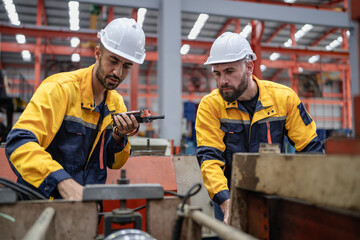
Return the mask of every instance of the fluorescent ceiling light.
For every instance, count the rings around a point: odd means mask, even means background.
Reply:
[[[326,50],[332,50],[336,48],[338,46],[343,42],[343,39],[340,35],[338,38],[334,40],[324,48],[326,48]]]
[[[80,60],[80,55],[77,53],[75,53],[71,55],[71,61],[74,62],[79,62]]]
[[[75,48],[79,45],[80,41],[81,40],[77,37],[72,37],[70,43],[71,41],[71,45],[74,49]]]
[[[7,14],[11,24],[15,25],[19,25],[22,23],[19,20],[18,14],[16,10],[16,8],[13,2],[13,0],[3,0],[5,11],[6,9]]]
[[[300,39],[308,32],[313,28],[313,25],[309,24],[305,24],[301,29],[296,32],[294,36],[295,36],[295,40],[298,41]]]
[[[296,41],[298,41],[300,39],[308,32],[313,28],[313,25],[309,24],[305,24],[303,27],[294,34],[295,40]],[[289,38],[283,45],[286,47],[291,47],[292,45],[292,40]],[[280,54],[277,53],[276,55],[272,55],[269,57],[273,56],[273,58],[277,57],[276,58],[275,60],[270,59],[270,60],[275,61],[276,59],[280,57]]]
[[[20,44],[25,44],[26,43],[26,39],[25,35],[21,34],[16,34],[16,39],[19,45]]]
[[[317,62],[320,58],[320,56],[318,55],[314,55],[308,59],[309,64],[310,63],[314,63]]]
[[[248,36],[252,31],[252,27],[250,23],[248,23],[241,32],[240,35],[244,37],[245,38],[249,37]]]
[[[299,67],[298,70],[300,73],[303,72],[303,68],[301,67]]]
[[[201,30],[205,24],[209,16],[208,14],[200,14],[197,20],[193,26],[188,36],[188,40],[189,39],[193,40],[197,38],[198,34],[202,31]]]
[[[268,68],[264,65],[262,63],[260,66],[260,70],[263,72]]]
[[[30,62],[31,60],[31,54],[29,50],[24,50],[20,53],[22,54],[23,61]]]
[[[77,31],[80,29],[79,24],[79,2],[77,1],[70,1],[68,2],[69,12],[69,16],[70,30]]]
[[[271,54],[269,58],[272,62],[273,61],[277,60],[280,56],[280,54],[275,52]]]
[[[145,20],[145,17],[147,10],[146,8],[140,8],[138,9],[137,18],[137,22],[142,28],[143,24],[144,20]]]
[[[189,51],[190,49],[190,45],[189,44],[185,44],[181,47],[180,52],[182,55],[186,55]]]
[[[293,40],[289,39],[283,44],[285,47],[291,47],[292,45],[292,41]]]
[[[285,3],[293,3],[297,0],[284,0]]]

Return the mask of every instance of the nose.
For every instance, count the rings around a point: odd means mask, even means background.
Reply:
[[[225,75],[221,75],[219,78],[219,81],[220,85],[227,83],[228,83],[228,80]]]
[[[114,75],[119,78],[122,76],[123,66],[120,64],[119,64],[115,66],[113,72]]]

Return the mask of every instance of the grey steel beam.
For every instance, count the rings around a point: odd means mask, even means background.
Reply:
[[[234,1],[214,0],[177,0],[180,5],[181,11],[195,13],[204,13],[229,17],[253,19],[265,21],[276,21],[290,23],[310,24],[343,28],[351,28],[350,19],[348,13],[323,10],[310,9],[298,7],[282,6],[270,4]],[[137,7],[142,7],[154,9],[159,8],[159,0],[104,0],[100,2],[97,0],[79,0],[79,2],[116,6]]]
[[[193,13],[204,13],[235,18],[244,18],[265,21],[274,21],[290,23],[310,24],[343,28],[351,28],[350,19],[348,13],[322,10],[308,9],[297,7],[280,6],[269,4],[234,1],[204,0],[182,0],[182,11]]]
[[[92,184],[84,186],[83,193],[83,201],[113,200],[141,199],[162,199],[164,195],[164,190],[160,184]]]
[[[179,147],[181,138],[181,122],[183,115],[183,106],[181,97],[182,93],[182,67],[180,51],[181,43],[181,4],[179,0],[161,0],[158,16],[158,63],[157,67],[158,79],[159,109],[159,114],[165,114],[166,118],[159,122],[159,133],[160,137],[165,139],[174,140],[174,145]]]
[[[140,8],[158,9],[159,7],[159,1],[161,0],[120,0],[122,1],[116,0],[100,0],[102,1],[96,0],[78,0],[78,2],[83,3],[89,3],[97,5],[119,6],[129,7]]]

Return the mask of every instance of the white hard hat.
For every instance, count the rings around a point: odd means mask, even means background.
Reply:
[[[97,35],[100,39],[105,48],[111,52],[139,64],[142,64],[146,56],[145,51],[145,35],[141,27],[134,19],[124,18],[117,18],[112,21],[103,29]]]
[[[252,50],[247,40],[243,37],[237,33],[225,32],[216,39],[212,45],[209,56],[207,60],[204,64],[205,65],[232,62],[240,60],[246,57],[252,61],[256,60],[256,55]]]

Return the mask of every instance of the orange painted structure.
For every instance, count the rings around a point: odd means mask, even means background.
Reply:
[[[130,184],[143,183],[153,183],[162,184],[164,191],[172,191],[176,193],[177,189],[175,171],[172,157],[159,156],[155,157],[145,156],[139,157],[131,157],[124,166],[123,169],[126,169],[127,177],[130,181]],[[0,148],[0,177],[15,181],[17,178],[11,169],[5,154],[4,148]],[[115,200],[103,200],[104,212],[109,212],[120,207],[119,201]],[[116,184],[118,179],[120,178],[120,170],[108,170],[108,176],[106,184]],[[127,200],[127,208],[132,209],[145,205],[147,200],[142,199],[138,200]],[[143,231],[146,231],[146,208],[139,211],[142,215],[142,227]],[[113,224],[113,229],[127,228],[132,227],[131,223],[123,226]],[[98,230],[99,234],[103,234],[103,219],[102,217]]]

